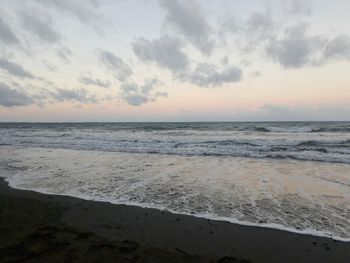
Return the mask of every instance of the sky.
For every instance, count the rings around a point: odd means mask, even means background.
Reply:
[[[344,0],[101,0],[0,0],[0,121],[175,121],[289,121],[350,120],[350,1]]]

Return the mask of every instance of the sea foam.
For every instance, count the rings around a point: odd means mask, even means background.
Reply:
[[[350,241],[350,166],[346,164],[310,162],[305,161],[204,156],[186,156],[151,154],[142,154],[54,149],[32,148],[20,148],[8,146],[0,146],[0,166],[1,172],[12,187],[31,190],[51,194],[67,195],[92,200],[160,209],[182,214],[248,225],[267,227],[308,234],[331,237],[339,240]]]

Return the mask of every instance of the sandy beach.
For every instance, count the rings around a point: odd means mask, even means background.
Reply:
[[[221,222],[174,214],[160,210],[82,200],[77,198],[42,194],[31,191],[18,190],[10,188],[5,180],[1,179],[0,188],[0,203],[2,208],[0,214],[0,254],[1,262],[69,262],[348,262],[350,255],[350,243],[337,241],[328,238],[324,238],[259,227],[243,226],[225,222]]]

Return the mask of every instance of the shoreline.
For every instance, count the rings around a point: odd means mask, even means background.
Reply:
[[[20,259],[44,261],[49,257],[55,262],[61,262],[68,258],[77,257],[76,262],[94,257],[104,258],[106,263],[111,260],[122,259],[126,262],[163,262],[170,259],[174,262],[347,262],[350,257],[350,243],[335,240],[328,238],[290,232],[258,226],[249,226],[179,214],[175,214],[161,210],[124,205],[119,205],[96,201],[90,201],[68,196],[49,195],[27,190],[20,190],[9,187],[3,178],[0,178],[0,202],[4,208],[0,211],[1,221],[0,256],[6,262],[12,262]],[[52,251],[51,242],[54,247],[59,243],[59,251]],[[44,239],[46,245],[42,244]]]
[[[65,194],[54,194],[47,192],[39,190],[28,189],[12,186],[10,182],[3,178],[10,188],[18,190],[27,191],[31,191],[42,194],[47,195],[53,195],[57,196],[77,198],[86,201],[106,203],[113,205],[117,205],[146,209],[152,209],[173,214],[174,215],[181,215],[193,217],[200,219],[210,220],[214,221],[227,223],[239,225],[243,226],[252,227],[267,228],[267,229],[283,231],[302,235],[306,235],[324,238],[328,238],[335,241],[350,243],[350,238],[335,237],[330,234],[323,233],[313,229],[307,230],[301,230],[295,229],[278,224],[268,223],[256,223],[245,221],[240,221],[236,219],[232,218],[224,217],[212,217],[203,215],[199,215],[168,210],[165,208],[137,203],[128,202],[122,203],[112,202],[104,200],[96,200],[85,198],[80,196],[76,196]]]
[[[54,195],[66,195],[82,199],[115,204],[158,209],[181,215],[186,215],[213,220],[228,222],[245,226],[254,226],[291,232],[306,235],[325,237],[349,243],[348,232],[348,211],[345,206],[340,206],[335,210],[337,203],[333,204],[333,199],[323,198],[323,194],[337,190],[328,180],[335,180],[329,176],[329,166],[340,169],[338,179],[348,183],[347,177],[350,165],[327,165],[320,163],[292,161],[276,161],[258,160],[247,158],[220,158],[220,170],[217,170],[217,160],[210,157],[205,157],[193,159],[180,156],[132,154],[128,153],[110,153],[95,151],[84,151],[84,158],[79,150],[55,149],[49,149],[37,147],[11,147],[1,147],[4,158],[3,168],[6,179],[13,188],[25,190],[31,190],[45,194]],[[253,185],[257,185],[256,192],[268,192],[268,195],[262,195],[252,201],[241,201],[239,191],[231,191],[232,187],[250,190]],[[200,197],[193,200],[193,208],[197,205],[201,206],[200,199],[209,200],[203,204],[204,209],[191,209],[192,204],[176,207],[181,201],[181,191],[189,193],[196,192]],[[204,210],[217,200],[214,198],[224,198],[222,204],[232,205],[242,215],[236,217],[225,210],[225,206]],[[217,188],[219,195],[207,194],[206,189],[212,189],[208,182],[217,177],[220,184]],[[152,178],[157,182],[164,182],[163,170],[168,169],[173,170],[175,162],[177,171],[170,173],[165,183],[154,183],[146,178]],[[282,205],[269,205],[265,210],[265,204],[252,205],[254,201],[259,202],[265,198]],[[319,196],[320,205],[325,205],[323,210],[318,209],[308,200],[314,196]],[[314,176],[293,176],[299,172],[294,167],[300,167],[309,171]],[[230,173],[232,167],[244,167],[232,177]],[[140,192],[131,190],[135,181],[140,182]],[[348,198],[348,193],[344,187],[339,189],[339,195]],[[300,200],[293,202],[287,195],[299,194]],[[230,185],[220,183],[230,174]],[[95,184],[97,177],[108,191]],[[188,165],[198,165],[201,169],[190,170]],[[23,170],[28,171],[22,175],[16,175],[16,171]],[[282,187],[289,187],[287,192],[279,192]],[[36,160],[46,160],[37,166]],[[196,183],[191,182],[192,178],[199,178]],[[100,194],[93,194],[96,186]],[[319,184],[317,188],[310,187],[314,183]],[[92,162],[95,169],[89,169]],[[156,198],[146,199],[154,194]],[[220,217],[216,214],[229,215]],[[132,202],[132,200],[142,200],[139,202]],[[335,215],[328,211],[336,211]],[[302,212],[299,219],[298,211]],[[186,185],[186,179],[191,183]],[[225,213],[220,213],[221,207]],[[260,171],[266,172],[261,176]],[[136,161],[129,161],[136,157]],[[246,174],[253,175],[246,178]],[[280,185],[281,180],[286,183]],[[306,196],[302,193],[311,193]],[[12,175],[7,177],[7,172]],[[186,202],[191,202],[189,197]],[[154,200],[158,201],[155,206]],[[41,165],[45,163],[45,168]]]

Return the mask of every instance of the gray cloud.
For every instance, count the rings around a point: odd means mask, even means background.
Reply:
[[[312,11],[311,9],[311,5],[309,0],[285,0],[287,1],[282,1],[282,3],[284,10],[287,14],[296,15],[310,15]]]
[[[49,82],[47,83],[42,79],[44,85],[34,85],[27,83],[25,89],[31,91],[28,94],[23,92],[24,88],[23,86],[16,82],[12,82],[11,86],[15,88],[10,88],[9,85],[0,82],[0,104],[7,107],[22,106],[33,104],[43,107],[48,103],[62,102],[67,101],[71,102],[88,103],[98,103],[98,100],[95,94],[91,94],[84,88],[73,90],[65,88],[59,88],[53,83]]]
[[[1,16],[0,19],[0,42],[3,42],[1,43],[10,45],[14,44],[18,44],[19,42],[19,40],[18,39],[9,26],[4,20]]]
[[[120,95],[121,99],[125,100],[128,104],[135,106],[138,106],[144,104],[148,102],[152,102],[156,101],[158,97],[167,97],[167,93],[165,92],[160,92],[158,91],[154,92],[154,90],[159,83],[160,82],[156,79],[148,79],[150,80],[146,80],[144,85],[139,85],[133,82],[125,83],[122,84],[121,89]]]
[[[222,25],[221,34],[224,38],[227,32],[232,33],[236,33],[240,32],[242,28],[242,23],[234,16],[232,15],[223,20]]]
[[[62,47],[58,49],[57,49],[56,53],[58,57],[62,59],[65,63],[69,63],[71,62],[70,59],[71,55],[73,54],[71,50],[67,47]]]
[[[157,91],[154,93],[154,97],[156,98],[160,97],[167,98],[168,97],[168,93],[166,92],[161,92]]]
[[[230,64],[229,63],[229,58],[226,56],[224,56],[221,60],[221,64],[226,65]]]
[[[350,39],[349,37],[344,35],[340,35],[340,36],[330,40],[327,44],[324,51],[324,59],[328,60],[350,60]]]
[[[186,55],[182,50],[182,43],[180,40],[172,38],[168,36],[164,36],[160,38],[151,41],[141,37],[134,40],[132,44],[133,50],[136,56],[140,59],[145,62],[153,62],[157,63],[161,67],[166,67],[172,71],[177,72],[186,69],[189,63],[188,57]]]
[[[242,70],[234,66],[229,67],[221,71],[218,70],[214,65],[207,63],[200,63],[193,72],[189,74],[187,73],[181,76],[181,80],[185,81],[189,81],[194,84],[204,87],[217,87],[227,83],[239,82],[242,78]]]
[[[253,12],[250,16],[246,22],[245,28],[244,30],[249,33],[247,34],[253,34],[257,36],[258,38],[262,39],[270,37],[274,32],[276,27],[277,27],[269,14],[265,13]]]
[[[275,39],[270,42],[266,47],[266,52],[271,58],[279,63],[286,68],[299,68],[303,66],[312,64],[317,62],[320,58],[320,53],[322,46],[324,46],[325,41],[324,37],[320,36],[308,36],[306,33],[307,26],[305,24],[301,24],[285,30],[285,36],[281,39]]]
[[[131,76],[133,72],[129,65],[124,62],[121,58],[116,56],[112,52],[104,50],[99,50],[99,58],[100,60],[106,67],[114,72],[117,79],[122,82],[126,81],[127,78]]]
[[[81,89],[73,90],[61,88],[57,88],[54,92],[51,93],[52,97],[57,100],[60,101],[70,101],[90,103],[95,103],[97,102],[97,98],[93,95],[88,93],[85,89]]]
[[[241,52],[250,55],[257,51],[259,55],[263,54],[270,58],[275,62],[280,64],[283,68],[301,68],[307,66],[321,66],[331,61],[340,60],[350,60],[350,38],[345,35],[340,35],[335,37],[319,34],[310,34],[308,31],[309,25],[305,23],[297,23],[290,27],[286,27],[286,23],[279,24],[273,20],[270,13],[256,13],[251,14],[246,21],[241,21],[233,17],[229,17],[223,22],[221,34],[228,43],[235,43]],[[311,10],[309,1],[297,0],[289,0],[284,2],[285,7],[288,8],[289,12],[295,14],[309,14]]]
[[[24,69],[22,66],[10,61],[5,58],[1,58],[0,56],[0,69],[2,69],[9,73],[9,74],[13,75],[17,77],[33,79],[34,77],[34,75],[30,72]]]
[[[81,75],[78,79],[79,82],[86,85],[91,85],[100,87],[105,88],[107,88],[111,86],[111,82],[107,80],[101,80],[97,78],[93,78],[90,72],[86,73]]]
[[[186,1],[176,0],[159,0],[160,4],[166,11],[165,23],[177,32],[181,33],[181,34],[204,54],[210,54],[214,46],[214,42],[211,35],[213,29],[211,27],[207,22],[202,14],[201,14],[199,5],[192,1],[184,0]]]
[[[250,76],[254,78],[260,77],[261,75],[260,71],[255,71],[248,74],[250,75]]]
[[[265,45],[269,41],[270,41],[276,33],[278,27],[275,23],[272,18],[268,13],[263,13],[255,12],[250,15],[243,28],[244,40],[243,44],[241,45],[241,49],[246,52],[256,51],[261,45]]]
[[[237,82],[241,80],[242,76],[242,72],[239,68],[231,66],[221,71],[217,69],[214,65],[207,63],[202,63],[198,64],[195,70],[191,73],[188,69],[190,61],[186,54],[182,51],[183,45],[182,41],[170,37],[166,35],[151,41],[141,37],[134,40],[132,45],[135,55],[141,60],[145,62],[155,62],[160,67],[168,68],[174,75],[174,77],[179,79],[184,82],[189,82],[204,87],[215,87],[223,85],[225,83]],[[228,58],[226,58],[226,66],[228,63]]]
[[[285,30],[284,37],[277,39],[271,39],[266,46],[266,54],[285,68],[299,68],[305,66],[321,66],[331,61],[350,60],[350,38],[345,35],[341,35],[334,37],[329,37],[321,35],[309,35],[307,32],[307,24],[300,24]]]
[[[10,88],[9,86],[5,84],[0,82],[0,105],[6,107],[24,106],[29,105],[33,103],[33,100],[25,94],[15,89]]]
[[[35,35],[41,40],[47,43],[56,43],[60,41],[61,37],[61,35],[53,29],[51,18],[47,16],[42,14],[38,14],[37,12],[25,11],[23,9],[23,11],[19,13],[20,18],[22,23],[22,27],[28,31]]]
[[[87,0],[83,2],[79,0],[34,0],[39,3],[40,3],[45,6],[50,7],[56,8],[59,13],[63,12],[71,15],[78,19],[80,21],[84,23],[92,23],[100,20],[100,16],[97,14],[96,9],[98,6],[97,2],[94,0]]]
[[[56,66],[45,59],[42,59],[41,61],[44,66],[45,64],[45,66],[49,71],[54,72],[58,69],[57,68]]]
[[[274,21],[269,13],[254,12],[249,16],[247,20],[243,21],[231,16],[224,20],[220,34],[223,40],[227,41],[226,37],[230,36],[234,38],[237,46],[242,52],[246,53],[250,53],[257,50],[264,45],[269,41],[277,34],[277,29],[280,27]]]

